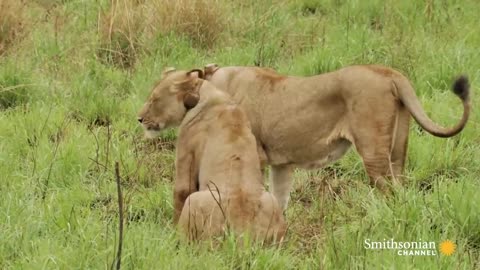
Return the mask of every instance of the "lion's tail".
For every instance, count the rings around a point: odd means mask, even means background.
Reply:
[[[427,116],[420,103],[412,87],[408,81],[403,79],[394,79],[393,82],[400,99],[402,102],[410,112],[418,124],[425,130],[431,134],[438,137],[450,137],[455,135],[462,131],[468,120],[470,113],[470,88],[468,78],[465,76],[460,76],[455,81],[452,88],[453,91],[462,101],[464,109],[462,119],[454,127],[448,128],[440,126],[434,122]]]

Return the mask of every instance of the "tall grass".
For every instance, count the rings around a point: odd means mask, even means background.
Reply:
[[[143,1],[139,0],[112,0],[106,12],[101,13],[99,24],[102,46],[100,55],[106,55],[108,61],[123,67],[129,67],[133,65],[139,53],[148,52],[148,48],[144,45],[151,39],[159,35],[166,35],[173,33],[188,38],[191,42],[192,46],[202,48],[211,48],[221,36],[225,23],[225,16],[219,1],[193,0],[182,0],[178,1],[166,0]]]
[[[4,54],[12,45],[15,41],[22,37],[24,30],[25,25],[27,21],[24,14],[25,10],[23,1],[9,0],[0,0],[0,56]]]
[[[0,269],[109,269],[114,259],[118,218],[113,164],[119,161],[125,200],[125,233],[122,265],[124,269],[464,269],[480,268],[480,231],[479,198],[480,149],[478,99],[476,92],[480,79],[480,39],[477,23],[478,1],[364,1],[310,0],[226,1],[182,0],[24,1],[0,0],[0,45],[4,43],[0,61]],[[453,125],[461,116],[461,104],[449,90],[454,75],[466,73],[472,84],[472,116],[464,131],[454,138],[440,139],[427,134],[412,121],[405,183],[396,196],[386,198],[370,189],[362,164],[355,151],[349,151],[344,158],[322,170],[295,172],[292,198],[286,214],[289,226],[286,242],[282,247],[238,246],[231,238],[214,248],[207,244],[191,246],[180,245],[171,221],[176,129],[170,130],[157,140],[147,141],[136,121],[136,114],[165,66],[184,68],[200,67],[211,62],[227,65],[256,65],[273,67],[285,74],[312,75],[352,64],[375,63],[396,67],[410,78],[427,113],[444,126]],[[379,241],[393,238],[398,241],[454,241],[458,247],[452,256],[398,256],[393,250],[368,250],[364,248],[364,239]]]

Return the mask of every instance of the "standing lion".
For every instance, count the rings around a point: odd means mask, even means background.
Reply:
[[[462,119],[453,128],[444,128],[433,122],[425,113],[408,79],[398,71],[378,65],[359,65],[346,67],[336,71],[308,77],[288,76],[281,75],[270,69],[254,67],[220,67],[214,64],[205,66],[205,78],[218,88],[230,94],[247,112],[260,151],[271,166],[271,179],[274,193],[282,208],[286,208],[291,187],[291,172],[294,167],[319,168],[341,158],[352,144],[361,157],[372,185],[384,191],[389,191],[385,176],[398,181],[403,171],[406,156],[410,116],[425,130],[435,136],[442,137],[450,137],[460,132],[466,124],[470,114],[469,84],[466,77],[458,77],[453,86],[453,91],[461,99],[464,109]]]

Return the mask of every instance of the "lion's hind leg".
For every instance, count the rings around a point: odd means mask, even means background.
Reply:
[[[408,111],[403,107],[397,106],[396,113],[392,118],[394,119],[390,125],[388,121],[385,121],[385,128],[382,132],[370,137],[367,141],[371,139],[370,143],[364,143],[362,148],[359,152],[363,159],[366,170],[372,184],[376,186],[381,190],[388,193],[392,184],[402,184],[403,173],[407,150],[410,115]]]
[[[206,239],[211,237],[221,235],[224,230],[225,221],[223,212],[218,203],[218,193],[207,191],[201,191],[191,194],[186,200],[180,216],[178,225],[181,232],[190,241]],[[215,193],[215,199],[213,196]]]
[[[397,122],[393,144],[391,156],[391,174],[393,179],[398,183],[402,184],[403,172],[406,158],[408,143],[409,130],[410,118],[410,114],[406,108],[403,107],[398,110]]]
[[[287,227],[283,214],[283,212],[276,199],[274,195],[268,192],[263,192],[260,201],[260,206],[257,213],[256,212],[255,219],[253,225],[253,229],[256,239],[261,241],[270,242],[281,242],[285,236]]]
[[[354,145],[361,157],[370,180],[370,184],[386,194],[391,193],[391,181],[387,180],[403,167],[403,160],[401,157],[402,143],[405,144],[406,136],[397,136],[397,130],[402,130],[402,126],[398,125],[400,118],[404,115],[397,115],[398,111],[397,104],[392,100],[387,99],[382,102],[376,101],[380,104],[384,104],[381,113],[378,112],[379,108],[370,106],[364,106],[358,109],[358,114],[354,116],[354,121],[352,122],[354,133],[352,137]]]

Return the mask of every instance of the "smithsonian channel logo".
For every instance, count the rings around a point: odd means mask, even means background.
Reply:
[[[430,241],[411,241],[412,242],[395,241],[393,238],[388,240],[384,239],[381,241],[373,241],[370,239],[364,239],[364,248],[370,250],[394,250],[397,255],[402,256],[437,256],[439,253],[446,256],[450,256],[455,252],[456,246],[454,242],[450,240],[443,241],[439,244],[437,250],[437,243]]]

